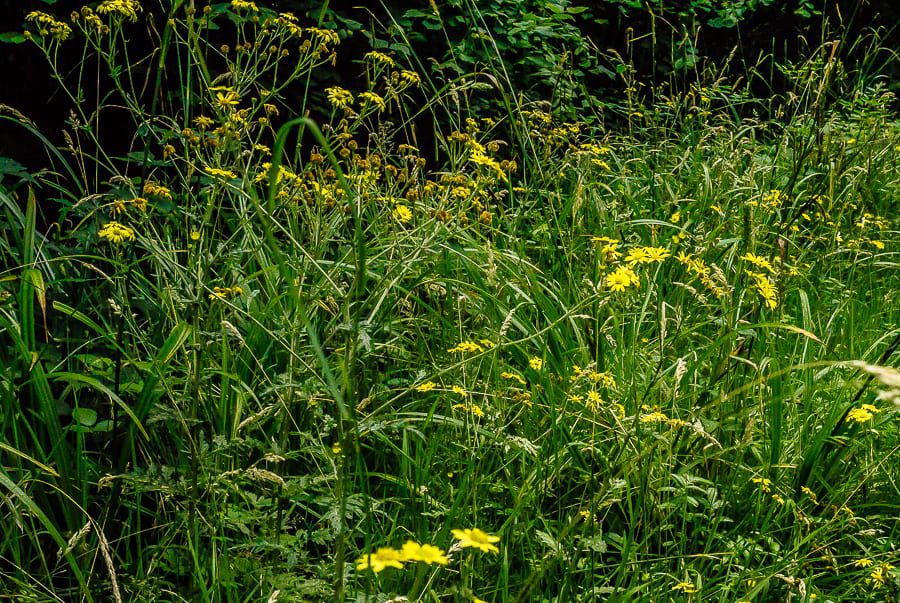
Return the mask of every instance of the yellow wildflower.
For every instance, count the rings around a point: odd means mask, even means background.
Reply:
[[[244,0],[232,0],[231,5],[232,9],[238,11],[243,10],[247,10],[253,12],[259,12],[259,10],[255,3],[255,2]]]
[[[127,240],[135,241],[135,234],[134,230],[115,221],[111,221],[104,225],[98,232],[98,237],[102,239],[106,239],[112,243],[116,244],[120,244]]]
[[[38,27],[40,35],[49,35],[54,39],[61,41],[68,39],[71,35],[72,31],[70,27],[65,23],[46,13],[39,11],[31,11],[26,17],[26,21],[33,23]]]
[[[761,491],[765,493],[769,493],[771,489],[772,482],[769,478],[754,477],[751,481],[755,484],[759,485]]]
[[[848,422],[864,423],[870,420],[874,417],[873,408],[876,413],[877,409],[871,405],[861,405],[863,406],[851,410],[847,415],[846,420]]]
[[[325,90],[327,99],[335,108],[342,109],[347,107],[353,103],[354,99],[353,94],[349,91],[340,87],[330,87]]]
[[[769,261],[762,257],[751,253],[747,253],[741,257],[741,259],[769,272],[774,274],[775,270]]]
[[[448,353],[472,353],[483,352],[484,348],[479,344],[472,341],[462,341],[452,348],[448,349]]]
[[[407,223],[412,219],[413,215],[411,210],[407,206],[402,204],[398,204],[394,209],[392,213],[397,220],[403,223]]]
[[[404,560],[401,552],[389,547],[382,547],[377,549],[375,553],[371,553],[357,559],[356,564],[356,570],[361,571],[366,569],[370,569],[377,574],[388,567],[402,569]]]
[[[476,548],[484,552],[490,552],[499,553],[499,548],[494,544],[500,541],[499,537],[488,534],[477,528],[471,529],[454,529],[450,531],[458,541],[462,548]]]
[[[430,544],[419,544],[409,539],[402,547],[400,552],[403,561],[416,561],[430,564],[447,565],[449,561],[444,552],[437,547]]]
[[[624,291],[627,287],[640,284],[640,280],[636,273],[630,268],[621,266],[613,272],[606,275],[606,285],[610,290],[620,292]]]
[[[366,91],[367,92],[362,92],[359,96],[365,103],[369,103],[375,105],[380,112],[386,110],[386,102],[381,96],[374,92]]]
[[[504,379],[517,381],[520,384],[524,386],[528,384],[527,383],[524,378],[517,374],[510,372],[502,372],[500,376]]]
[[[408,70],[402,70],[400,73],[400,77],[403,82],[408,85],[415,86],[421,85],[421,78],[418,73]]]
[[[213,176],[229,180],[237,178],[237,174],[229,170],[211,167],[207,167],[203,169],[209,174]]]
[[[432,381],[427,381],[422,383],[415,387],[415,390],[421,393],[426,393],[436,388],[437,384]]]
[[[136,0],[106,0],[97,7],[96,12],[100,14],[108,14],[121,16],[133,22],[137,21],[138,17],[138,13],[142,11],[140,3]]]
[[[370,51],[364,55],[364,59],[372,61],[376,63],[380,63],[388,65],[392,67],[396,65],[394,61],[390,56],[378,51]]]
[[[240,98],[238,94],[231,88],[210,89],[215,92],[215,102],[222,110],[229,110],[239,104]]]
[[[214,122],[211,118],[204,116],[199,116],[194,118],[193,122],[199,129],[203,130],[212,126]]]
[[[537,370],[541,370],[544,363],[542,359],[537,357],[532,357],[529,361],[529,365],[532,369]]]
[[[697,587],[690,582],[682,581],[673,586],[671,590],[674,591],[679,591],[683,593],[688,594],[697,593],[698,591]]]

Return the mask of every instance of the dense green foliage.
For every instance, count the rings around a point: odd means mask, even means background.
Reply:
[[[18,601],[591,601],[897,601],[900,372],[894,369],[900,342],[897,198],[900,193],[900,125],[883,75],[897,59],[873,37],[823,45],[799,61],[778,64],[785,93],[758,98],[751,89],[765,74],[736,77],[692,63],[693,75],[652,87],[625,56],[610,71],[625,93],[605,103],[622,127],[606,130],[580,105],[531,98],[510,84],[527,74],[557,74],[557,40],[583,45],[569,59],[568,82],[578,82],[577,61],[599,61],[568,18],[585,13],[559,4],[552,16],[503,18],[511,2],[486,2],[477,15],[485,45],[515,45],[537,58],[485,90],[465,71],[492,67],[475,46],[455,48],[459,73],[422,72],[405,43],[360,54],[358,84],[317,89],[309,83],[336,61],[341,37],[330,28],[243,0],[186,10],[179,3],[153,25],[135,0],[108,0],[69,18],[32,13],[24,39],[43,55],[73,110],[58,149],[23,115],[6,106],[1,116],[45,143],[52,165],[0,188],[0,591]],[[412,123],[428,115],[435,118],[436,160],[421,154]],[[411,12],[406,30],[452,32],[465,24]],[[725,5],[694,5],[708,25],[726,25]],[[149,58],[129,53],[142,27],[156,43]],[[82,57],[75,71],[58,68],[72,52]],[[738,17],[758,3],[728,3]]]

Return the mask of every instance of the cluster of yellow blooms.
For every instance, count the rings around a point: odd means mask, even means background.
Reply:
[[[702,259],[694,257],[681,251],[676,257],[677,261],[687,268],[687,270],[697,276],[705,288],[717,297],[724,297],[729,293],[725,287],[724,275],[718,274],[720,283],[713,278],[713,270]]]
[[[127,240],[131,241],[135,241],[135,233],[133,229],[120,223],[115,221],[111,221],[104,225],[98,232],[98,237],[109,241],[115,244],[120,244]]]
[[[391,547],[382,547],[357,559],[355,568],[359,571],[369,569],[377,573],[389,568],[403,569],[405,563],[412,562],[419,562],[427,564],[445,565],[449,564],[449,559],[444,551],[432,544],[421,544],[409,539],[399,550]],[[456,539],[460,548],[473,548],[486,552],[498,553],[500,549],[494,544],[500,541],[499,537],[488,534],[477,528],[471,529],[455,529],[451,532]]]
[[[873,418],[875,414],[879,412],[879,409],[873,405],[869,404],[862,404],[861,406],[853,409],[848,412],[846,418],[847,422],[865,423]]]
[[[763,273],[749,271],[748,274],[753,280],[753,287],[762,299],[768,309],[774,309],[778,307],[777,291],[773,282]]]
[[[33,23],[38,27],[39,34],[43,36],[49,36],[56,40],[61,41],[68,39],[71,35],[72,31],[69,25],[44,12],[38,11],[32,11],[26,17],[26,21]]]
[[[219,287],[217,286],[213,288],[213,292],[208,295],[209,299],[213,301],[216,300],[224,300],[231,297],[243,294],[243,290],[240,286],[224,287]]]
[[[170,189],[154,181],[149,180],[144,183],[142,194],[146,197],[161,199],[167,201],[172,201],[172,194]]]
[[[477,342],[471,341],[462,341],[452,348],[448,349],[448,353],[479,353],[491,348],[495,345],[493,342],[487,339],[482,339]]]
[[[138,21],[138,13],[142,11],[140,3],[136,0],[104,0],[96,9],[97,13],[116,16],[120,16],[133,22]]]

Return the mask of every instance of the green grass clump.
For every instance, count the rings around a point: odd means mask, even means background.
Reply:
[[[633,97],[614,107],[627,127],[614,132],[558,120],[547,105],[526,105],[495,116],[465,114],[466,82],[426,93],[420,75],[379,50],[362,56],[360,89],[309,90],[310,72],[327,68],[340,36],[246,1],[171,12],[158,32],[158,52],[142,63],[126,57],[138,3],[124,0],[80,12],[67,34],[55,17],[35,15],[31,35],[74,104],[64,150],[48,145],[55,168],[2,195],[0,338],[0,493],[0,590],[22,601],[466,601],[889,601],[898,598],[898,372],[892,367],[900,344],[897,199],[900,188],[900,124],[878,79],[850,72],[822,50],[801,66],[785,66],[793,90],[781,97],[758,102],[737,85],[704,75],[686,92]],[[419,110],[452,115],[453,132],[436,127],[438,160],[420,154],[411,121]],[[106,115],[123,110],[134,138],[125,153],[109,151]],[[57,56],[75,47],[84,53],[81,71],[59,74]],[[319,97],[329,118],[315,121],[306,112]],[[89,104],[84,93],[97,79],[104,91]],[[21,114],[11,116],[33,135],[41,135]]]

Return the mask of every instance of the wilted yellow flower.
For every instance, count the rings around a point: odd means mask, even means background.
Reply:
[[[370,51],[364,55],[364,59],[374,61],[372,62],[380,63],[388,65],[392,67],[396,65],[394,61],[390,56],[378,51]]]
[[[193,122],[199,129],[203,130],[212,126],[214,122],[211,118],[204,116],[199,116],[194,118]]]
[[[231,5],[232,9],[239,11],[241,10],[245,10],[253,12],[259,12],[259,10],[255,3],[255,2],[244,0],[232,0]]]
[[[454,529],[450,531],[458,541],[462,548],[476,548],[484,552],[490,552],[499,553],[499,548],[494,544],[500,541],[499,537],[488,534],[477,528],[471,529]]]
[[[400,77],[403,82],[408,85],[417,86],[421,85],[421,78],[419,74],[413,71],[405,70],[400,71]]]
[[[376,93],[370,91],[360,93],[360,97],[364,102],[373,104],[377,107],[380,112],[386,110],[386,104],[384,100],[381,96]]]

